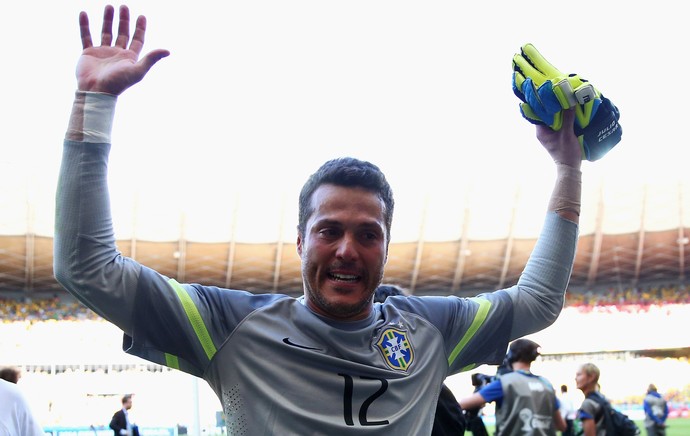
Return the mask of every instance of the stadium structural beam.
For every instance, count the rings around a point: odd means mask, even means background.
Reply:
[[[414,294],[421,266],[424,243],[424,238],[426,227],[426,223],[429,204],[429,196],[427,195],[424,200],[424,203],[422,209],[421,220],[419,228],[419,232],[414,263],[409,288],[410,293]]]
[[[228,252],[226,269],[225,278],[225,288],[229,289],[232,281],[233,271],[236,249],[236,240],[237,218],[238,213],[239,209],[239,198],[240,197],[236,196],[233,208],[230,239],[228,246]]]
[[[645,232],[646,216],[647,206],[648,186],[646,183],[643,188],[642,197],[642,204],[640,218],[640,227],[638,235],[638,241],[633,282],[633,288],[637,287],[639,279],[644,251],[645,238],[646,234]]]
[[[284,195],[281,206],[280,217],[278,225],[278,235],[277,240],[274,266],[273,279],[272,292],[277,293],[280,278],[280,274],[282,263],[282,256],[284,244],[284,239],[283,235],[284,231],[285,209],[285,198]]]
[[[503,258],[503,263],[498,285],[498,289],[503,289],[505,284],[506,279],[509,268],[514,242],[515,225],[520,197],[520,189],[519,186],[516,190],[514,200],[509,226],[505,250]]]
[[[35,262],[35,242],[34,219],[34,213],[33,208],[30,202],[27,202],[27,230],[25,238],[25,271],[24,287],[26,292],[32,292],[34,280]]]
[[[466,261],[466,257],[470,254],[468,247],[469,245],[468,236],[470,216],[470,210],[467,204],[464,210],[463,222],[460,239],[460,242],[458,250],[457,261],[451,288],[451,294],[456,295],[459,291],[462,283]]]
[[[685,253],[685,247],[688,243],[688,239],[684,233],[684,219],[683,196],[683,186],[682,182],[679,182],[678,190],[679,216],[678,239],[679,265],[679,281],[682,283],[685,279]]]
[[[600,187],[600,191],[595,226],[594,243],[592,249],[592,255],[586,283],[588,287],[591,287],[596,281],[601,253],[601,249],[603,238],[604,199],[603,183]]]
[[[186,250],[187,246],[186,237],[186,216],[183,211],[180,216],[180,236],[178,241],[177,260],[177,268],[176,279],[180,282],[185,282],[186,257]]]

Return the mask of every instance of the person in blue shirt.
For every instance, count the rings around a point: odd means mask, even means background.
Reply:
[[[496,435],[533,435],[556,436],[556,432],[566,430],[566,424],[559,411],[559,403],[553,387],[549,381],[543,377],[531,373],[531,364],[540,354],[538,344],[528,339],[517,339],[510,344],[506,359],[512,370],[497,377],[497,379],[478,391],[460,401],[461,407],[465,410],[482,406],[488,402],[496,401]]]
[[[654,384],[650,384],[643,402],[643,405],[645,413],[645,426],[648,436],[666,436],[666,420],[668,416],[668,406],[666,400],[658,393],[657,388]]]

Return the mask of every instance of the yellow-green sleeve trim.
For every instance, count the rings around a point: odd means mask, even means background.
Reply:
[[[486,319],[486,318],[491,307],[491,303],[487,300],[483,299],[475,299],[474,301],[478,303],[479,307],[472,323],[462,338],[454,348],[448,359],[449,366],[452,365],[456,358],[476,333]]]
[[[214,344],[197,308],[189,295],[183,287],[178,282],[173,279],[169,279],[168,281],[175,291],[190,322],[208,358],[210,361],[217,351]]]
[[[166,365],[167,366],[174,369],[180,369],[179,366],[179,362],[177,356],[172,355],[167,353],[165,353],[165,357]]]

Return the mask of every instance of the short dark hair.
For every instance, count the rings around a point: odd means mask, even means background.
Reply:
[[[396,285],[390,284],[380,284],[376,289],[374,295],[373,302],[383,303],[389,296],[395,296],[406,295],[402,288]]]
[[[2,379],[12,383],[17,384],[19,380],[20,376],[20,369],[13,367],[7,367],[0,369],[0,379]]]
[[[125,394],[122,398],[121,400],[122,404],[123,404],[131,400],[132,398],[132,394]]]
[[[510,345],[508,353],[508,360],[511,364],[517,361],[528,363],[533,362],[540,354],[540,346],[535,342],[524,338],[513,341]]]
[[[387,241],[390,241],[390,235],[394,206],[394,202],[392,190],[383,173],[377,166],[369,162],[350,157],[344,157],[326,161],[316,172],[311,175],[303,186],[299,198],[299,204],[298,231],[300,235],[304,235],[306,231],[306,223],[314,211],[311,202],[312,195],[321,185],[328,184],[345,187],[359,187],[374,193],[383,201],[385,207],[384,214]]]

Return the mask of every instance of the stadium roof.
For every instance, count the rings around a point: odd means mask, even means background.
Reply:
[[[389,259],[384,280],[404,287],[419,295],[470,295],[511,285],[516,282],[533,247],[543,219],[544,200],[549,194],[523,195],[524,189],[503,190],[486,187],[491,201],[481,202],[467,194],[464,201],[450,204],[439,196],[420,196],[416,201],[398,202]],[[214,224],[181,210],[179,220],[155,213],[155,205],[125,207],[135,218],[116,220],[118,246],[122,253],[177,280],[259,292],[301,293],[300,265],[295,246],[295,232],[286,230],[296,213],[282,197],[259,201],[221,201],[209,206],[207,216],[228,218],[214,239],[203,233]],[[584,194],[580,239],[570,289],[628,288],[643,283],[684,283],[690,271],[689,223],[690,197],[683,182],[638,186],[627,190],[591,185]],[[0,291],[55,291],[61,289],[54,279],[52,271],[52,233],[52,210],[48,207],[40,208],[29,203],[23,222],[25,233],[8,234],[8,220],[0,231]],[[257,220],[261,228],[255,235],[241,230]],[[171,221],[173,230],[165,236],[160,229],[170,229]],[[416,218],[405,222],[400,215]]]

